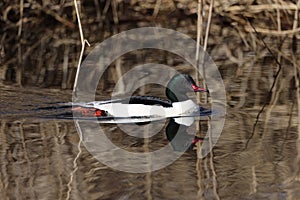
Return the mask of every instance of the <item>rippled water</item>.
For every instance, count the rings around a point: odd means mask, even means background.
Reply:
[[[0,160],[1,164],[0,181],[0,189],[1,199],[64,199],[68,197],[72,199],[231,199],[298,199],[300,195],[299,173],[300,147],[298,136],[296,111],[290,103],[273,107],[269,115],[263,115],[252,134],[255,119],[260,107],[245,108],[241,109],[228,108],[225,127],[217,144],[209,155],[203,159],[198,159],[196,150],[186,152],[174,163],[160,170],[147,173],[135,174],[118,171],[105,166],[97,160],[81,145],[81,153],[77,161],[78,170],[73,174],[74,166],[73,162],[78,152],[79,137],[72,121],[39,118],[40,113],[35,108],[59,102],[68,102],[71,98],[71,91],[63,90],[23,88],[8,86],[1,86],[0,111],[1,122],[0,131]],[[139,139],[126,135],[112,124],[102,126],[106,133],[113,142],[130,151],[139,152],[151,151],[151,148],[158,148],[168,143],[163,130],[150,139]],[[146,130],[151,133],[152,129]],[[271,108],[267,107],[266,112]]]

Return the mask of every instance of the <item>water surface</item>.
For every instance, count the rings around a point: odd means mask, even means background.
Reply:
[[[292,108],[292,103],[273,107],[270,116],[262,116],[253,133],[253,125],[260,107],[239,109],[229,108],[224,129],[218,142],[211,153],[204,159],[198,159],[196,150],[185,152],[182,157],[168,167],[153,172],[138,174],[133,174],[114,170],[102,164],[97,160],[81,145],[81,153],[77,162],[78,170],[72,174],[74,169],[73,162],[78,152],[79,138],[73,121],[68,120],[42,119],[37,116],[54,111],[37,111],[36,108],[61,102],[68,102],[71,98],[71,90],[24,88],[1,86],[1,118],[0,135],[1,183],[0,192],[3,199],[65,199],[70,195],[71,199],[230,199],[296,199],[300,196],[299,187],[299,149],[296,112]],[[163,129],[157,134],[149,139],[135,138],[126,134],[119,128],[111,124],[101,126],[114,143],[129,151],[138,152],[148,152],[164,146],[168,143]],[[72,176],[72,183],[68,182]],[[160,125],[164,126],[164,120]]]

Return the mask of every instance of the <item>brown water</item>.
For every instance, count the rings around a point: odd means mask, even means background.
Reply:
[[[33,108],[42,107],[51,103],[71,101],[71,90],[24,88],[1,85],[1,91],[0,160],[1,164],[0,179],[0,189],[1,199],[65,199],[69,197],[73,199],[255,199],[300,199],[299,169],[300,163],[300,147],[296,106],[287,97],[285,103],[278,105],[267,106],[262,114],[253,135],[252,131],[256,116],[262,106],[261,102],[256,106],[228,107],[225,126],[218,142],[211,153],[205,159],[198,159],[196,150],[187,152],[174,163],[160,170],[148,173],[134,174],[118,171],[105,166],[97,160],[81,145],[81,153],[77,162],[78,169],[73,174],[74,166],[74,160],[78,153],[77,147],[79,140],[73,121],[37,118],[40,113]],[[155,139],[149,141],[139,140],[129,137],[113,125],[104,126],[107,134],[123,147],[132,151],[149,151],[150,145],[162,146],[167,143],[163,129]],[[236,105],[242,101],[232,98],[231,103]],[[248,91],[259,97],[258,90]],[[228,93],[229,97],[235,96],[233,93]],[[246,98],[245,102],[253,101]]]

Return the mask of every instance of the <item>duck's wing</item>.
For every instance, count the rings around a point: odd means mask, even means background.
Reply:
[[[129,103],[132,104],[136,104],[153,105],[160,105],[164,107],[172,107],[172,102],[168,100],[163,99],[158,97],[150,96],[131,96],[130,99]]]

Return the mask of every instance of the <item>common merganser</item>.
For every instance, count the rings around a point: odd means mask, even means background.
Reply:
[[[176,123],[187,125],[187,126],[194,122],[194,116],[207,116],[211,115],[211,110],[202,107],[196,104],[188,97],[188,93],[193,92],[207,92],[206,89],[198,87],[192,77],[186,74],[177,74],[168,82],[166,90],[166,95],[169,100],[162,99],[157,97],[149,96],[134,96],[122,99],[116,99],[105,101],[96,101],[85,103],[73,103],[73,108],[72,110],[75,117],[89,117],[93,116],[99,118],[104,123],[141,123],[170,118],[174,118]]]

